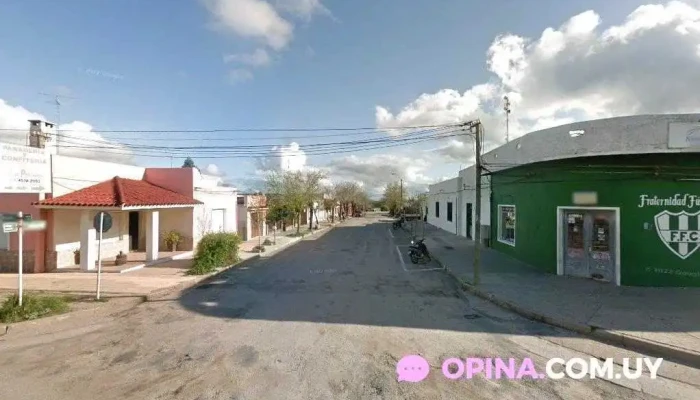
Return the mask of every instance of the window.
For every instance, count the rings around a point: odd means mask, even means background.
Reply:
[[[439,218],[440,214],[439,202],[435,202],[435,217],[438,218]]]
[[[244,197],[240,196],[238,197],[237,198],[237,204],[240,205],[244,205]]]
[[[453,203],[451,202],[447,202],[447,220],[451,222],[453,219]]]
[[[498,208],[498,241],[515,247],[516,213],[516,207],[513,205],[499,205]]]

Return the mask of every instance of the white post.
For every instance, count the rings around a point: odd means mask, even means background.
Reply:
[[[23,214],[20,210],[17,215],[18,219],[18,278],[18,303],[21,308],[23,301]]]
[[[104,212],[100,211],[99,237],[98,248],[98,260],[97,283],[97,290],[96,297],[98,301],[100,299],[101,285],[101,269],[102,265],[101,250],[103,237],[104,223]]]

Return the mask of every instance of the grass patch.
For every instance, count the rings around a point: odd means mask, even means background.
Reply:
[[[0,322],[7,323],[11,323],[36,319],[52,315],[60,314],[69,311],[69,304],[73,298],[69,296],[31,295],[27,295],[23,296],[23,304],[19,307],[17,295],[12,295],[5,300],[0,307]]]

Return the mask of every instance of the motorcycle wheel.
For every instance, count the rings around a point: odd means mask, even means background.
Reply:
[[[418,264],[420,260],[420,256],[419,258],[415,253],[411,253],[410,256],[411,262],[414,264]]]

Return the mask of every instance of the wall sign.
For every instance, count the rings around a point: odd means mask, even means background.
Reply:
[[[700,123],[669,123],[669,129],[668,148],[695,148],[700,147]]]
[[[678,257],[685,260],[695,253],[700,245],[700,211],[693,213],[689,213],[685,211],[674,213],[665,210],[657,214],[654,219],[658,236],[665,245],[670,250]]]
[[[664,207],[673,206],[689,208],[693,208],[700,207],[700,194],[690,194],[687,193],[683,194],[675,194],[674,196],[662,198],[645,194],[640,195],[638,206],[639,208],[646,207]]]
[[[4,143],[0,143],[0,185],[0,193],[44,193],[50,191],[50,173],[49,156],[44,149],[8,144]]]

